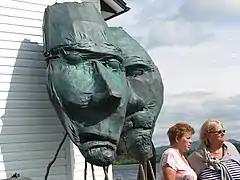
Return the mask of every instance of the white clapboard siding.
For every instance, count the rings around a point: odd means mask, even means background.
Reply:
[[[14,40],[11,41],[7,40],[0,40],[0,48],[2,49],[6,49],[19,50],[19,49],[21,45],[21,50],[24,51],[22,50],[28,51],[30,49],[34,52],[38,52],[42,53],[42,44],[39,44],[30,42],[26,42],[26,43]]]
[[[24,9],[20,9],[19,7],[7,7],[7,5],[4,6],[4,3],[1,7],[0,5],[0,14],[3,16],[7,16],[11,17],[27,19],[38,20],[42,21],[43,12],[34,11],[30,10],[29,11]]]
[[[19,173],[23,176],[27,176],[35,180],[43,180],[45,175],[47,166],[54,156],[59,144],[63,137],[65,132],[50,102],[46,89],[45,81],[46,63],[43,54],[43,49],[42,26],[44,9],[49,5],[54,4],[57,0],[0,0],[0,180],[9,177],[15,173]],[[52,166],[49,175],[49,180],[74,180],[83,179],[84,175],[84,159],[80,151],[67,139],[59,153],[57,160]],[[105,175],[101,167],[94,166],[96,180],[103,180]],[[90,179],[92,176],[90,165],[86,176]],[[110,166],[109,171],[109,179],[112,179],[112,169]],[[100,0],[91,0],[95,5],[99,5]]]
[[[22,33],[23,34],[15,32],[14,34],[10,32],[1,31],[1,28],[0,30],[0,38],[1,40],[12,41],[22,42],[22,37],[24,36],[25,39],[31,40],[32,43],[42,43],[43,41],[42,36],[31,35],[30,33],[28,34],[24,33],[26,34]]]
[[[73,152],[75,156],[74,157],[73,161],[75,162],[75,166],[73,167],[73,171],[74,177],[73,175],[73,180],[77,180],[80,178],[78,177],[83,177],[84,173],[85,164],[85,160],[78,149],[74,144],[70,144],[72,145]],[[102,167],[94,166],[94,172],[96,180],[104,180],[104,174],[103,169]],[[93,179],[92,174],[91,166],[88,162],[87,173],[87,179]],[[112,167],[110,165],[108,175],[109,179],[113,179],[112,171]]]
[[[47,166],[53,158],[60,142],[64,135],[64,131],[49,100],[46,88],[45,81],[46,63],[42,54],[42,20],[43,12],[46,6],[34,5],[18,1],[5,0],[0,2],[0,146],[0,180],[9,177],[15,173],[19,173],[23,176],[27,176],[35,180],[43,180]],[[50,171],[49,180],[64,180],[71,179],[71,173],[69,166],[71,166],[70,155],[70,146],[67,139]],[[35,7],[36,11],[40,6],[41,12],[33,12]]]
[[[0,6],[5,7],[12,9],[17,9],[25,11],[36,12],[38,12],[43,13],[46,7],[48,3],[46,3],[46,5],[43,5],[35,3],[21,1],[15,0],[3,0],[5,1],[1,2]],[[48,0],[49,4],[53,4],[57,1],[52,0]],[[41,0],[43,1],[38,1],[41,2],[48,2],[45,0]],[[31,15],[30,17],[32,17]]]

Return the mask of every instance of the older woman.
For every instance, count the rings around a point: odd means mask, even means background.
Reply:
[[[177,123],[169,129],[167,133],[170,143],[170,148],[168,149],[164,152],[160,161],[160,168],[161,166],[160,175],[161,180],[195,180],[198,178],[193,170],[189,165],[187,160],[185,159],[184,154],[186,152],[190,149],[192,142],[192,136],[195,132],[193,128],[189,125],[185,123]]]
[[[188,158],[189,164],[193,168],[197,175],[200,180],[235,180],[240,179],[240,157],[239,153],[236,148],[232,143],[228,142],[224,140],[226,130],[220,121],[213,119],[208,119],[202,126],[200,130],[200,139],[201,145],[199,149],[191,154]]]

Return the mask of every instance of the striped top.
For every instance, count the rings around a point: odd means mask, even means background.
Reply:
[[[221,162],[227,169],[233,180],[239,180],[240,178],[240,168],[239,164],[235,161],[230,159],[230,160],[225,161]],[[203,170],[199,176],[199,179],[202,180],[221,180],[221,172],[219,171],[213,170],[209,168],[207,168]]]
[[[214,168],[210,168],[208,162],[207,164],[203,157],[198,151],[194,151],[188,158],[188,160],[190,165],[196,173],[198,177],[199,180],[221,180],[221,171],[219,170],[214,170]],[[232,143],[225,141],[223,145],[224,150],[224,154],[222,160],[221,158],[220,163],[226,168],[229,175],[231,176],[233,180],[240,180],[240,155],[237,149],[236,148]]]

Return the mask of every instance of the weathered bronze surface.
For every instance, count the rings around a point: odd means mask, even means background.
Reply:
[[[113,163],[117,146],[121,135],[128,152],[132,154],[134,158],[141,160],[149,159],[152,155],[151,142],[154,127],[163,102],[163,86],[160,74],[157,68],[148,54],[138,43],[121,28],[109,28],[92,3],[61,3],[50,6],[45,10],[43,27],[44,43],[44,54],[47,60],[46,83],[49,97],[61,122],[71,139],[81,152],[87,161],[94,165],[103,166],[107,166]]]
[[[144,48],[134,39],[125,31],[120,27],[112,27],[112,28],[117,45],[122,51],[124,63],[130,96],[128,103],[127,108],[126,118],[124,124],[124,128],[121,136],[125,144],[127,152],[133,157],[139,160],[146,160],[152,157],[152,146],[151,142],[156,120],[160,112],[163,102],[163,85],[161,77],[158,69]]]

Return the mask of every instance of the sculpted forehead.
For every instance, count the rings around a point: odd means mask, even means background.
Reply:
[[[145,76],[144,72],[151,72],[152,75],[154,72],[158,71],[151,58],[143,47],[133,38],[121,27],[110,27],[112,33],[115,38],[116,45],[120,48],[122,54],[123,60],[123,64],[125,68],[126,74],[127,77],[131,77],[138,76],[138,78],[142,78],[143,82],[144,81],[146,80],[144,78],[139,76],[140,75]],[[159,78],[160,80],[160,74],[158,77],[158,73],[157,73],[154,78]]]
[[[154,104],[154,108],[158,111],[161,107],[163,102],[163,85],[161,77],[157,67],[145,49],[121,27],[111,27],[112,34],[115,38],[116,45],[120,48],[121,52],[122,52],[123,62],[125,69],[126,76],[130,86],[129,86],[134,92],[134,93],[143,98],[144,98],[145,102],[152,103]]]
[[[116,45],[119,46],[123,53],[124,58],[124,62],[126,65],[126,66],[133,63],[144,63],[150,65],[154,64],[150,56],[147,54],[145,49],[139,45],[139,43],[133,38],[125,31],[124,31],[122,27],[110,27],[111,30],[116,41]]]

